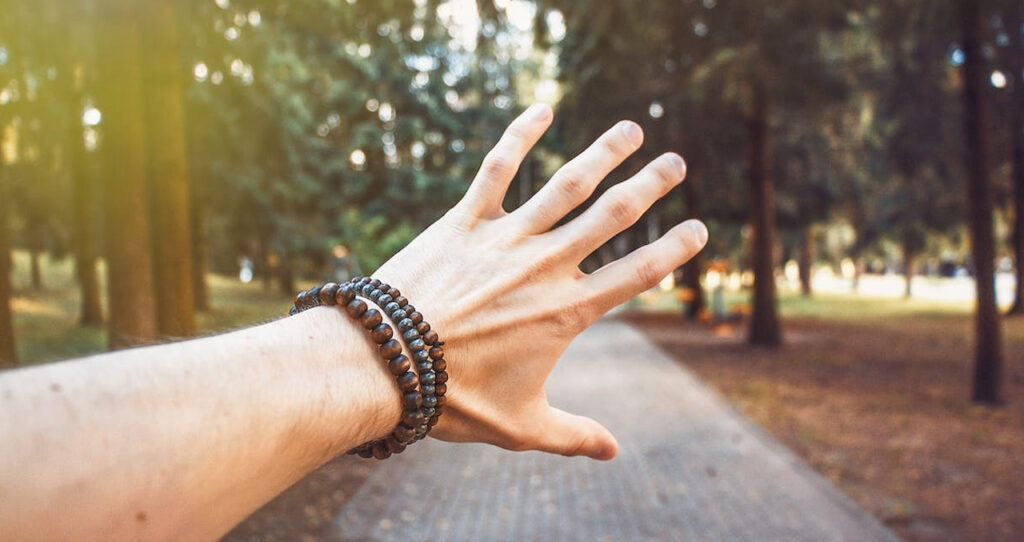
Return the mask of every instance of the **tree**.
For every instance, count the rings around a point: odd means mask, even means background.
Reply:
[[[146,166],[151,202],[153,257],[158,330],[163,335],[181,337],[194,336],[196,329],[193,284],[193,245],[191,237],[191,225],[188,166],[186,157],[181,66],[178,43],[177,4],[174,0],[152,0],[142,4],[142,30],[144,111]]]
[[[1011,144],[1011,167],[1014,191],[1013,196],[1012,251],[1014,261],[1016,284],[1014,301],[1007,314],[1016,315],[1024,315],[1024,77],[1024,34],[1020,31],[1024,24],[1024,18],[1020,0],[1009,1],[1007,22],[1010,38],[1007,57],[1010,61],[1008,67],[1011,81],[1008,122]]]
[[[7,190],[8,180],[5,174],[7,169],[5,162],[6,158],[0,152],[0,368],[16,366],[18,360],[13,325],[13,317],[11,305],[11,290],[10,273],[12,264],[10,256],[11,252],[8,233],[8,203]]]
[[[996,404],[1001,402],[1002,360],[1001,324],[996,303],[994,281],[995,242],[993,228],[992,199],[986,160],[986,131],[983,93],[986,79],[980,39],[980,7],[975,0],[960,0],[959,9],[962,37],[963,65],[962,74],[963,126],[965,147],[966,189],[971,245],[976,286],[975,341],[975,366],[972,399],[980,403]]]
[[[146,184],[142,90],[138,2],[131,0],[99,0],[97,4],[97,99],[104,116],[102,138],[105,233],[105,250],[107,259],[109,316],[108,323],[109,346],[114,349],[153,339],[157,333]]]

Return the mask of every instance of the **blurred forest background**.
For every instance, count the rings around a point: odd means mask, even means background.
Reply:
[[[516,114],[535,100],[555,104],[556,124],[520,170],[505,205],[510,210],[533,194],[556,168],[619,118],[636,119],[648,134],[644,147],[601,186],[617,182],[666,149],[683,153],[689,164],[688,181],[583,264],[588,271],[646,243],[685,218],[700,217],[711,227],[710,246],[663,285],[673,310],[704,323],[734,322],[749,343],[770,348],[786,344],[778,296],[825,296],[833,313],[838,299],[915,296],[964,301],[973,307],[969,346],[961,357],[970,377],[958,379],[958,403],[1006,404],[1007,345],[1003,313],[1024,315],[1024,46],[1020,0],[953,1],[665,0],[598,2],[532,0],[0,0],[0,366],[13,366],[228,328],[285,313],[289,296],[309,281],[373,270],[459,199],[485,153]]]

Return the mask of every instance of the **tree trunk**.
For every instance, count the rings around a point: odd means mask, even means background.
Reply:
[[[752,87],[752,101],[748,127],[750,141],[749,168],[748,173],[751,193],[752,223],[751,263],[754,275],[753,310],[749,333],[749,342],[755,345],[775,347],[781,344],[781,331],[779,323],[774,270],[775,222],[774,181],[772,170],[766,97],[763,88],[756,83]]]
[[[158,329],[163,336],[186,337],[196,334],[195,301],[192,282],[194,270],[192,262],[191,217],[189,213],[189,178],[186,158],[182,100],[183,94],[179,63],[175,2],[171,0],[151,0],[142,4],[143,80],[147,168],[151,200],[154,270]]]
[[[197,198],[193,196],[193,200],[190,208],[192,241],[192,277],[195,311],[206,311],[210,310],[209,293],[206,277],[207,271],[206,264],[208,247],[205,229],[205,220],[204,211]]]
[[[77,121],[68,123],[67,143],[68,161],[70,175],[73,225],[72,238],[76,277],[81,295],[79,323],[86,326],[102,326],[103,320],[99,281],[96,265],[97,261],[94,203],[96,196],[95,172],[84,144],[82,127]],[[88,71],[81,57],[88,48],[82,27],[95,23],[88,12],[77,5],[63,14],[68,38],[68,50],[63,52],[62,80],[69,118],[77,120],[81,114],[83,103],[82,97],[85,84],[85,75]]]
[[[706,306],[706,300],[701,282],[702,270],[702,253],[700,251],[683,266],[683,279],[684,287],[693,295],[684,308],[684,318],[691,320],[696,319]],[[685,218],[700,218],[700,208],[697,194],[693,180],[688,180],[681,185],[684,200]]]
[[[1012,174],[1014,189],[1014,212],[1012,237],[1015,273],[1015,294],[1013,303],[1008,314],[1024,315],[1024,84],[1020,77],[1024,70],[1024,38],[1018,33],[1010,33],[1013,35],[1009,57],[1013,85],[1009,108],[1012,154]],[[1024,17],[1020,2],[1013,1],[1007,28],[1020,29],[1024,23]]]
[[[976,281],[975,356],[975,368],[972,398],[976,402],[994,404],[1001,403],[1002,355],[1001,324],[995,299],[994,275],[995,245],[993,227],[992,201],[986,159],[986,129],[983,98],[986,76],[981,51],[979,6],[975,0],[960,0],[960,6],[964,53],[962,98],[965,146],[965,167],[967,174],[967,195],[968,219]]]
[[[41,268],[41,251],[38,247],[34,246],[30,250],[30,269],[31,285],[34,291],[40,291],[43,287]]]
[[[9,225],[7,216],[9,199],[6,189],[8,180],[3,176],[4,168],[3,160],[0,158],[0,368],[17,366],[17,354],[13,326],[13,317],[11,303],[11,248],[9,243],[8,230]]]
[[[816,251],[814,229],[808,225],[803,232],[803,240],[801,244],[798,265],[798,271],[801,288],[801,294],[805,297],[810,297],[812,294],[812,279],[813,263]]]
[[[909,241],[905,241],[903,245],[903,259],[905,283],[904,298],[909,300],[912,296],[912,283],[915,272],[915,264],[913,251]]]
[[[156,336],[156,326],[149,224],[145,182],[146,178],[142,94],[139,54],[141,50],[137,11],[139,3],[134,0],[102,0],[98,3],[97,32],[97,97],[104,116],[103,130],[105,237],[108,275],[109,347],[118,348],[150,341]]]

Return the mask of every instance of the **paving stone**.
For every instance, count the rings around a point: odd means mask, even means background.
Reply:
[[[553,405],[598,419],[620,439],[620,455],[610,463],[531,452],[516,454],[485,445],[449,444],[430,439],[382,463],[336,518],[330,539],[341,541],[724,541],[849,542],[898,541],[897,537],[769,435],[729,407],[721,398],[625,323],[606,318],[587,330],[568,349],[549,380],[548,391]]]

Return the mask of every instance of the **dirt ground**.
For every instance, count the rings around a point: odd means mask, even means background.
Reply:
[[[743,326],[712,328],[682,322],[677,313],[630,313],[623,317],[728,398],[737,409],[757,421],[808,461],[811,465],[908,541],[1024,541],[1024,358],[1024,320],[1017,319],[1006,326],[1005,406],[998,408],[974,406],[968,401],[972,372],[971,318],[967,315],[929,314],[847,319],[787,318],[785,322],[786,345],[777,351],[746,347]]]

